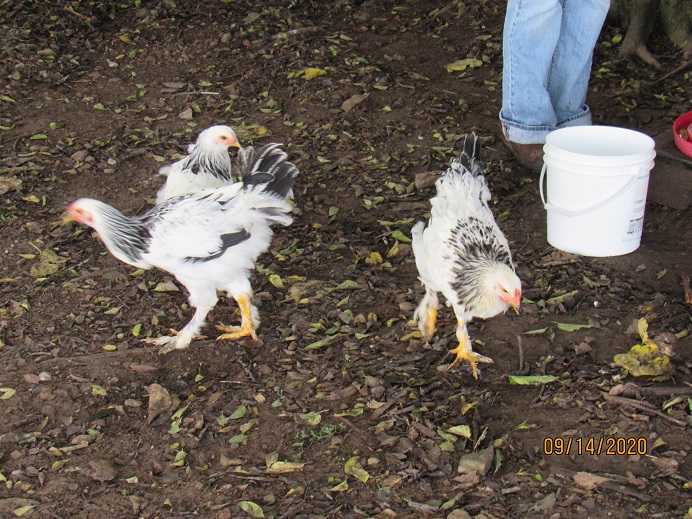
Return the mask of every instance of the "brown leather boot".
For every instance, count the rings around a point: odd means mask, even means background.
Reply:
[[[535,172],[540,172],[543,165],[543,144],[522,144],[506,140],[505,141],[507,146],[520,164],[521,165]]]

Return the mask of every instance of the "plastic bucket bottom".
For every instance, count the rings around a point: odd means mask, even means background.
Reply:
[[[623,255],[635,250],[640,246],[649,176],[655,155],[653,139],[642,133],[623,128],[600,126],[577,126],[555,130],[548,135],[544,147],[544,164],[540,180],[540,192],[547,214],[547,241],[553,246],[564,251],[587,256],[601,257]]]

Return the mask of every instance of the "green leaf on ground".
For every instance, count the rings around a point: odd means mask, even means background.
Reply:
[[[399,230],[394,230],[396,231],[392,232],[391,237],[401,242],[408,243],[410,243],[412,240],[401,231]]]
[[[7,400],[9,399],[16,394],[16,389],[11,388],[7,387],[3,387],[1,388],[0,389],[0,400]]]
[[[648,331],[648,322],[643,318],[638,321],[637,327],[642,342],[632,347],[628,353],[618,354],[614,356],[614,362],[623,368],[630,374],[634,376],[658,376],[670,372],[671,368],[670,359],[659,351],[658,345],[649,338]]]
[[[467,425],[457,425],[447,429],[447,432],[452,434],[458,436],[470,439],[471,437],[471,428]]]
[[[466,70],[468,68],[477,68],[482,65],[482,61],[478,59],[474,58],[468,58],[464,59],[458,60],[446,65],[446,69],[448,73],[454,72],[458,72]]]
[[[236,420],[244,417],[246,413],[247,409],[245,405],[242,405],[239,407],[231,414],[230,419]]]
[[[576,331],[582,329],[586,329],[594,327],[590,324],[579,324],[559,323],[555,323],[557,328],[560,330],[569,332]]]
[[[370,476],[368,472],[363,469],[356,466],[356,461],[358,460],[358,456],[354,456],[349,459],[346,463],[344,467],[344,471],[347,475],[351,475],[355,477],[364,483],[366,483]]]
[[[31,266],[30,273],[33,277],[40,278],[47,277],[59,271],[67,261],[67,259],[60,256],[51,249],[48,249],[41,251],[38,264]]]
[[[257,504],[251,501],[242,501],[237,504],[241,509],[253,517],[258,518],[264,518],[265,516],[262,508]]]
[[[536,376],[511,376],[510,374],[509,379],[510,384],[517,385],[535,385],[546,384],[558,380],[558,378],[554,376],[550,375]]]
[[[321,413],[312,411],[313,412],[303,413],[298,415],[300,418],[302,420],[310,425],[316,425],[320,423],[322,419]]]

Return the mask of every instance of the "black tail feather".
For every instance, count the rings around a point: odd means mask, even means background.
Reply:
[[[464,139],[460,156],[460,161],[463,166],[474,174],[481,174],[487,169],[487,163],[481,160],[480,156],[481,150],[481,143],[479,138],[473,132],[466,134]]]
[[[246,190],[255,186],[263,185],[263,191],[274,194],[282,198],[288,198],[292,192],[294,178],[298,173],[297,167],[287,160],[287,154],[280,148],[278,143],[272,143],[264,146],[257,153],[252,146],[243,147],[239,152],[240,176]]]

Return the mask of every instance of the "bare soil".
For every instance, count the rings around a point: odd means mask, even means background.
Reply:
[[[691,324],[682,279],[690,274],[690,210],[648,203],[641,248],[625,257],[595,259],[565,254],[547,245],[537,176],[518,166],[502,143],[500,128],[502,2],[367,1],[300,2],[229,0],[219,2],[145,1],[56,3],[22,0],[0,3],[3,46],[0,67],[0,186],[3,190],[0,283],[0,516],[46,518],[317,517],[573,518],[690,517],[692,466],[690,451]],[[234,126],[243,144],[281,142],[301,171],[295,190],[299,214],[291,227],[278,229],[270,251],[261,258],[253,282],[262,320],[258,341],[216,342],[214,325],[238,322],[235,305],[223,299],[208,320],[207,338],[163,357],[140,340],[182,326],[191,316],[184,291],[167,272],[135,270],[113,258],[90,230],[61,221],[66,204],[82,196],[99,198],[130,214],[145,211],[163,181],[157,168],[180,157],[201,129],[220,122]],[[428,345],[417,337],[410,318],[422,292],[407,237],[414,222],[428,214],[434,174],[446,168],[458,139],[470,130],[482,135],[495,213],[511,244],[526,298],[521,316],[507,314],[469,326],[477,350],[495,360],[474,380],[467,367],[447,369],[454,340],[454,317],[443,308],[436,338]],[[621,29],[607,25],[597,46],[589,100],[597,123],[629,127],[671,143],[673,119],[690,107],[690,77],[684,71],[663,79],[643,64],[626,62],[616,53]],[[670,355],[671,371],[658,377],[630,377],[613,360],[640,341],[631,324],[645,317],[651,337]],[[668,71],[682,64],[681,53],[663,38],[649,44]],[[555,382],[528,386],[511,385],[510,375],[553,375]],[[669,167],[683,175],[691,169],[675,148],[666,148]],[[447,72],[445,65],[467,57],[479,60],[463,72]],[[589,326],[567,332],[557,323]]]

